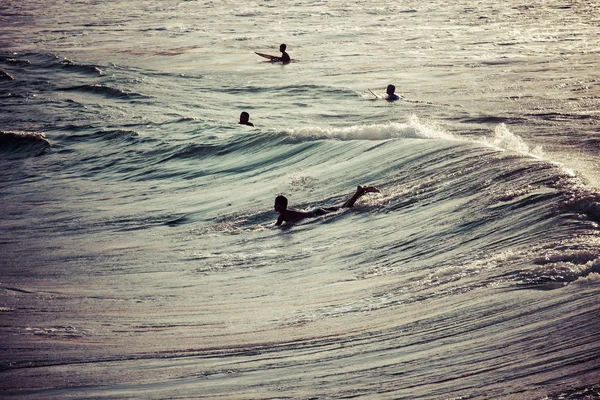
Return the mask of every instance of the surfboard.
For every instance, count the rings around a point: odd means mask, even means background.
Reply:
[[[282,61],[282,60],[280,56],[275,56],[267,54],[256,52],[254,53],[256,54],[267,59],[268,61],[266,62],[283,62],[283,65],[284,64],[288,64]],[[299,61],[295,59],[290,59],[290,61],[288,62],[293,63]]]
[[[281,57],[277,56],[270,55],[262,53],[256,52],[254,53],[269,60],[272,62],[277,62],[281,61]]]

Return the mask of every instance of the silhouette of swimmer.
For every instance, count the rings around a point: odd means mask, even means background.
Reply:
[[[381,192],[378,188],[371,186],[364,187],[358,186],[356,191],[351,198],[350,198],[340,206],[329,207],[325,208],[317,208],[311,211],[301,211],[288,208],[288,199],[282,195],[278,195],[275,200],[274,207],[275,211],[279,213],[279,216],[275,225],[278,226],[285,222],[295,222],[307,218],[312,218],[334,212],[342,208],[352,208],[357,200],[366,193],[375,192]]]
[[[284,50],[286,50],[286,46],[285,44],[281,44],[279,49],[282,54],[281,58],[280,56],[280,61],[285,64],[287,64],[291,62],[291,59],[287,52]]]
[[[249,122],[249,113],[248,113],[244,111],[240,115],[240,119],[239,124],[250,126],[254,127],[253,123]]]
[[[391,84],[387,86],[386,92],[388,96],[386,99],[386,100],[391,101],[399,100],[400,98],[399,96],[395,94],[395,89],[396,89],[394,85]]]

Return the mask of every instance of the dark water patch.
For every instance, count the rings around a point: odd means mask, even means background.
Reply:
[[[130,141],[140,135],[137,132],[132,130],[118,129],[113,130],[104,130],[95,132],[93,136],[101,138],[104,140],[113,140]]]
[[[487,66],[501,66],[515,64],[523,63],[524,61],[523,60],[513,59],[505,58],[507,59],[496,60],[484,61],[480,64]],[[501,46],[506,46],[515,45],[518,43],[513,43],[509,44],[497,44]]]
[[[126,91],[121,89],[99,84],[85,84],[71,87],[59,88],[56,90],[62,91],[69,92],[73,91],[97,95],[101,95],[108,98],[123,99],[139,99],[147,97],[139,93],[131,92]]]
[[[139,135],[136,131],[125,129],[109,129],[105,130],[99,130],[89,134],[84,134],[86,133],[66,135],[61,138],[68,142],[78,142],[101,141],[116,141],[129,142],[135,140]],[[84,129],[73,130],[76,131],[81,131]],[[89,128],[85,128],[86,131]]]
[[[522,120],[520,118],[510,117],[495,116],[489,115],[482,116],[463,118],[455,118],[460,122],[472,124],[498,124],[502,123],[507,124],[513,124],[518,123]]]
[[[138,217],[122,218],[116,218],[101,224],[103,225],[112,227],[118,231],[124,232],[125,231],[130,231],[146,229],[158,226],[177,226],[187,222],[186,216],[181,214],[167,214],[163,215],[142,215]]]
[[[520,44],[523,44],[520,42],[498,42],[500,43],[495,43],[499,46],[512,46]]]
[[[586,386],[550,394],[543,399],[552,400],[600,400],[600,382],[594,385]]]
[[[592,139],[585,139],[581,142],[577,141],[579,140],[573,141],[576,146],[580,143],[582,144],[584,148],[592,149],[596,149],[598,150],[596,154],[600,154],[600,138],[596,139],[594,138],[590,138]]]
[[[569,197],[563,204],[563,209],[565,212],[578,214],[587,216],[590,220],[600,223],[600,193],[585,189],[576,189],[569,192]]]
[[[43,154],[52,146],[43,133],[29,132],[0,131],[0,154],[9,159],[30,157],[31,156],[38,156]]]
[[[341,89],[327,86],[317,85],[288,85],[286,86],[281,86],[268,88],[255,86],[250,86],[239,88],[227,88],[219,90],[221,92],[240,96],[249,93],[261,93],[268,92],[278,96],[285,95],[294,96],[311,95],[311,96],[324,93],[328,96],[343,95],[355,97],[357,92],[347,89]]]
[[[65,125],[55,126],[54,131],[71,133],[76,132],[84,132],[94,128],[94,125],[90,124],[79,124],[81,125],[73,124],[67,124]]]
[[[0,98],[7,99],[24,99],[28,97],[26,94],[25,94],[9,92],[7,93],[3,93],[5,94],[0,93]]]
[[[35,292],[19,288],[12,287],[0,286],[0,290],[1,289],[8,291],[18,292],[20,293],[31,294],[35,293]]]
[[[207,156],[216,154],[220,151],[220,147],[218,145],[204,144],[187,144],[181,146],[172,152],[173,153],[160,161],[165,162],[172,160],[182,159],[199,158],[203,158]]]
[[[560,113],[552,112],[550,113],[533,113],[525,114],[525,116],[530,117],[537,118],[548,121],[570,121],[591,120],[600,121],[600,116],[596,115],[588,114],[582,114]]]

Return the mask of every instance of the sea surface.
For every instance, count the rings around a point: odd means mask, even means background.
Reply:
[[[2,0],[0,8],[0,397],[8,399],[501,399],[600,399],[600,5],[594,0],[467,1],[313,0],[186,1]],[[360,185],[376,185],[382,192],[366,194],[352,208],[276,228],[275,195],[286,194],[293,208],[306,209],[343,203]],[[253,52],[276,54],[282,42],[295,62],[287,65],[267,62]],[[386,85],[394,84],[401,101],[384,100]],[[241,111],[247,111],[255,127],[237,124]]]

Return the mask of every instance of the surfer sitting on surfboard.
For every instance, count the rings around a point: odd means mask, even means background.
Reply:
[[[288,64],[292,61],[290,57],[286,51],[286,46],[285,44],[281,44],[279,49],[283,55],[279,56],[275,56],[267,54],[256,52],[254,53],[262,57],[266,58],[271,62],[281,62],[284,64]]]
[[[367,187],[358,186],[356,191],[353,196],[340,206],[329,207],[325,208],[317,208],[311,211],[301,211],[287,208],[288,204],[288,199],[282,195],[278,195],[275,200],[274,207],[275,211],[279,213],[279,216],[275,225],[279,226],[284,222],[295,222],[307,218],[312,218],[337,211],[341,208],[352,208],[354,204],[360,197],[366,193],[375,192],[380,192],[380,190],[373,186],[365,186]]]
[[[282,54],[281,59],[280,57],[281,62],[285,64],[290,63],[291,59],[287,52],[284,50],[286,50],[286,46],[285,44],[281,44],[279,49]]]

